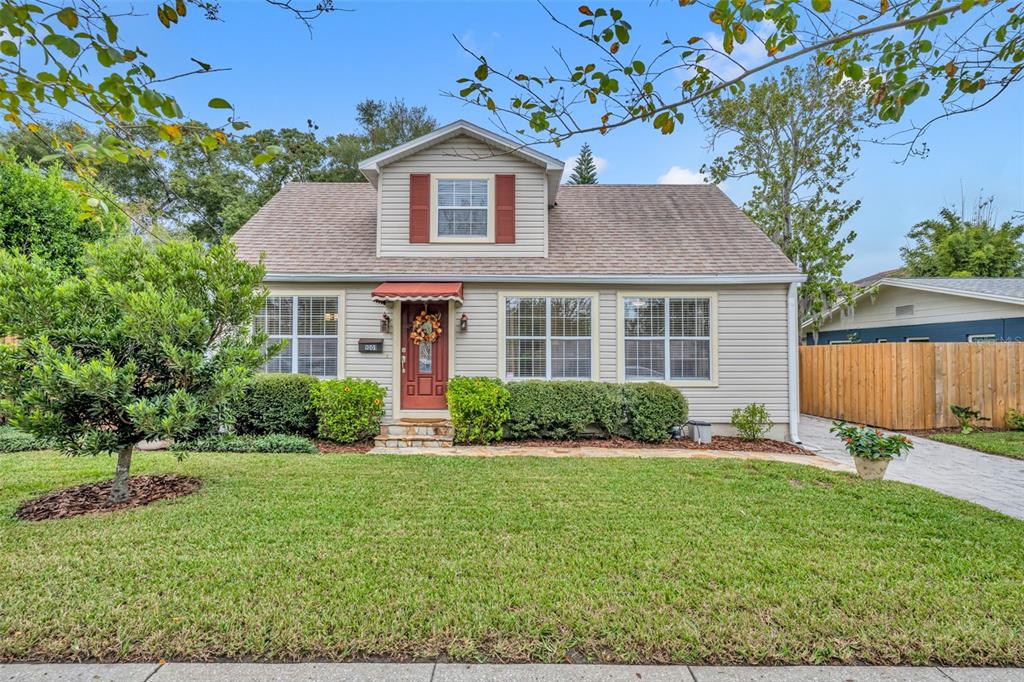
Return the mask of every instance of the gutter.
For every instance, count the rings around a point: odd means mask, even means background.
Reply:
[[[799,331],[800,327],[798,317],[798,296],[799,282],[792,282],[789,286],[787,298],[787,321],[788,373],[789,420],[790,440],[795,443],[802,443],[799,434],[800,412],[799,387]]]
[[[455,274],[427,274],[417,275],[380,273],[376,274],[356,273],[286,273],[272,272],[265,275],[264,282],[316,283],[321,282],[453,282],[523,283],[628,284],[677,284],[681,285],[736,284],[797,284],[806,280],[805,274],[732,274],[710,275],[602,275],[598,274],[510,275],[493,274],[477,275]]]

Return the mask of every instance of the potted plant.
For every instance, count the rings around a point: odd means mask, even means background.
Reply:
[[[885,435],[880,430],[864,426],[855,426],[837,420],[831,425],[830,432],[837,435],[842,439],[849,454],[853,457],[858,474],[864,480],[882,480],[890,460],[900,457],[912,448],[911,441],[905,436],[899,434]]]

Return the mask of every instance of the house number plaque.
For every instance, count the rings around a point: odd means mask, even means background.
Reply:
[[[358,340],[358,351],[361,353],[383,353],[383,339],[377,339],[367,338]]]

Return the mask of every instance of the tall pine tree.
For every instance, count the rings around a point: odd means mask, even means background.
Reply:
[[[591,149],[588,143],[584,143],[581,148],[575,163],[574,168],[569,180],[569,184],[598,184],[597,169],[592,153]]]

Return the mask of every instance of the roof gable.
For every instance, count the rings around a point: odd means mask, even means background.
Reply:
[[[548,179],[549,201],[553,202],[557,193],[565,163],[556,158],[535,150],[516,141],[496,134],[464,120],[457,120],[413,140],[368,158],[359,163],[359,170],[375,188],[381,168],[422,150],[442,143],[459,135],[471,137],[499,150],[503,153],[511,154],[538,165],[546,172]]]

